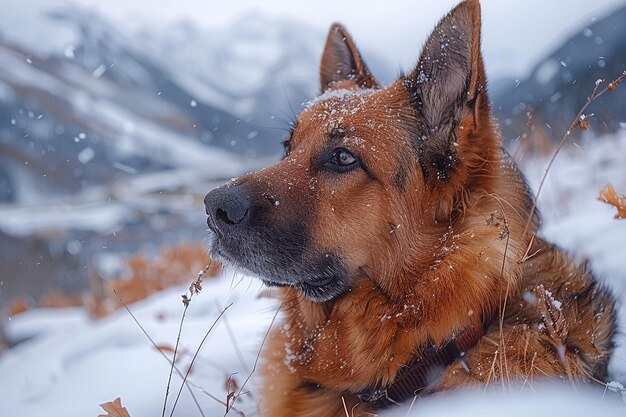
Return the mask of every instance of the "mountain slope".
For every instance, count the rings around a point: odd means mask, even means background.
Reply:
[[[533,108],[535,125],[540,127],[550,139],[555,140],[561,137],[591,92],[597,79],[607,79],[607,83],[626,70],[626,5],[608,15],[582,28],[547,56],[541,59],[531,72],[527,79],[517,82],[513,80],[495,82],[492,90],[495,113],[500,122],[506,140],[512,140],[527,132],[527,108]],[[598,133],[613,132],[620,128],[620,123],[626,122],[626,89],[622,86],[613,94],[608,94],[597,101],[590,110],[598,115],[591,120],[592,129]]]
[[[179,23],[176,29],[150,28],[150,32],[134,32],[124,26],[110,22],[89,10],[67,6],[57,1],[25,0],[6,9],[0,19],[0,161],[4,168],[0,173],[0,201],[34,201],[38,195],[74,193],[92,184],[103,184],[130,174],[177,168],[194,168],[210,173],[213,159],[235,160],[231,152],[251,158],[278,155],[283,132],[276,130],[288,127],[287,118],[316,90],[317,54],[323,40],[320,35],[297,24],[249,16],[229,28],[205,32],[185,23]],[[222,177],[234,174],[226,172],[215,172]]]

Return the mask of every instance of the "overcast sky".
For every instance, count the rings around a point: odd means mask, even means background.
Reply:
[[[99,9],[103,13],[117,19],[143,20],[147,24],[158,25],[183,19],[192,21],[202,27],[217,27],[227,25],[242,14],[259,11],[269,15],[299,19],[325,32],[331,23],[337,21],[344,23],[362,49],[374,52],[386,61],[390,68],[410,68],[415,62],[425,38],[434,25],[457,1],[453,0],[386,0],[382,1],[352,0],[312,0],[306,1],[254,0],[68,0]],[[483,47],[487,69],[492,77],[510,76],[523,77],[541,54],[547,52],[578,27],[605,15],[626,2],[621,0],[483,0]]]

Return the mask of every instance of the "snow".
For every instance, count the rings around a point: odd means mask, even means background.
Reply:
[[[18,2],[5,2],[2,7],[4,12],[0,14],[0,37],[21,44],[43,56],[53,55],[59,51],[67,51],[71,56],[74,52],[67,48],[78,41],[80,37],[77,29],[60,26],[52,16],[66,4],[60,0],[25,0]]]
[[[554,60],[550,59],[545,61],[539,68],[535,76],[537,80],[540,84],[546,84],[552,80],[554,76],[558,74],[559,68],[558,63]]]
[[[287,84],[306,89],[307,95],[314,93],[316,85],[309,80],[317,79],[318,59],[324,40],[323,31],[314,31],[305,25],[285,19],[279,19],[257,14],[243,14],[228,26],[206,28],[194,25],[187,21],[169,23],[166,31],[168,35],[165,39],[161,30],[144,29],[139,39],[143,39],[143,48],[150,52],[169,73],[173,80],[195,96],[197,102],[209,103],[224,109],[243,118],[253,115],[255,111],[277,98],[284,100],[282,96]]]
[[[94,158],[95,154],[94,150],[90,147],[87,147],[78,153],[77,157],[80,162],[84,164],[88,163],[88,162]]]
[[[346,89],[331,89],[318,96],[307,102],[304,106],[307,110],[315,106],[320,103],[333,99],[337,99],[343,101],[353,98],[358,98],[373,94],[380,90],[374,89],[360,89],[356,90]]]
[[[11,339],[31,338],[4,353],[0,358],[0,416],[59,417],[81,417],[98,415],[98,404],[121,397],[132,417],[151,417],[160,414],[170,365],[151,344],[127,312],[122,310],[98,321],[91,321],[81,309],[49,310],[36,309],[11,317],[2,324]],[[544,236],[570,250],[577,256],[589,258],[599,278],[613,289],[621,305],[626,305],[626,272],[623,249],[626,245],[626,221],[614,220],[614,208],[596,200],[597,193],[610,181],[618,191],[626,190],[626,132],[615,135],[576,141],[579,147],[569,146],[558,156],[538,203],[545,220]],[[184,372],[200,342],[223,307],[233,303],[207,339],[188,378],[206,416],[224,415],[224,406],[204,394],[203,390],[225,402],[227,394],[225,386],[230,374],[240,385],[249,374],[278,304],[275,299],[261,296],[262,287],[258,280],[228,271],[217,278],[205,280],[202,292],[192,298],[182,333],[178,367]],[[610,390],[598,385],[592,390],[579,389],[574,393],[566,386],[540,385],[507,388],[506,392],[464,392],[442,399],[434,398],[422,400],[407,414],[407,407],[389,412],[387,416],[495,416],[564,415],[570,417],[594,415],[603,416],[623,415],[626,409],[611,389],[619,389],[626,381],[626,338],[622,333],[617,339],[618,346],[609,367]],[[181,296],[188,288],[184,286],[166,290],[129,307],[157,345],[173,347],[183,307]],[[522,161],[522,168],[536,189],[548,161],[548,157]],[[235,405],[249,417],[256,415],[255,387],[259,382],[254,377],[249,385],[251,393],[243,396]],[[175,415],[200,415],[193,401],[184,389]],[[174,373],[170,406],[182,380]],[[622,326],[626,323],[626,309],[621,308],[618,316]],[[151,180],[144,185],[149,189],[155,182]]]
[[[556,416],[579,417],[594,415],[599,416],[614,416],[623,415],[626,411],[625,407],[615,400],[615,394],[610,393],[603,395],[603,390],[595,391],[581,389],[573,390],[562,386],[539,384],[529,388],[514,387],[505,393],[500,389],[484,392],[471,392],[459,394],[446,398],[445,403],[437,399],[428,399],[415,403],[410,412],[399,410],[385,414],[380,417],[477,417],[500,417]]]
[[[62,309],[44,308],[40,308],[35,310],[30,310],[22,314],[11,319],[10,324],[5,327],[5,334],[8,339],[13,340],[25,340],[41,334],[53,334],[67,330],[77,326],[81,326],[88,325],[89,318],[87,312],[82,308],[66,308]]]
[[[573,143],[559,155],[548,176],[539,200],[539,207],[544,219],[542,235],[550,241],[557,243],[581,260],[587,259],[591,260],[591,267],[597,277],[611,288],[617,297],[619,305],[626,305],[626,268],[623,263],[626,245],[626,220],[614,220],[615,208],[597,199],[599,193],[608,183],[612,183],[618,192],[624,193],[626,189],[626,130],[613,135],[608,135],[595,138],[590,135],[578,143]],[[616,339],[618,347],[609,366],[609,371],[613,378],[624,383],[626,379],[626,334],[619,332]],[[537,188],[548,162],[550,155],[544,158],[522,161],[523,170],[536,192]],[[620,308],[618,316],[619,325],[622,330],[626,324],[626,308]]]
[[[207,182],[240,174],[244,166],[230,153],[202,145],[186,135],[162,129],[153,121],[173,111],[140,96],[128,96],[139,104],[137,113],[120,104],[124,91],[106,79],[114,71],[101,61],[91,63],[86,74],[74,67],[80,46],[86,39],[78,22],[87,20],[97,34],[105,33],[116,38],[106,45],[127,44],[130,51],[156,52],[156,60],[185,91],[194,92],[189,108],[212,104],[242,116],[266,101],[258,96],[268,85],[295,82],[305,87],[316,77],[323,36],[332,20],[344,21],[359,43],[412,69],[422,41],[434,23],[456,0],[429,5],[413,2],[373,5],[354,14],[355,3],[330,4],[268,1],[255,5],[262,13],[250,13],[250,5],[237,2],[217,7],[192,0],[162,3],[150,1],[24,0],[4,3],[0,15],[0,41],[20,48],[0,48],[0,77],[19,87],[28,86],[68,100],[79,118],[93,127],[102,123],[117,136],[116,151],[125,156],[148,156],[176,169],[150,174],[141,174],[62,201],[48,200],[45,212],[34,206],[0,206],[0,230],[19,237],[68,229],[112,233],[134,218],[163,210],[201,213],[200,202],[161,192],[194,184],[205,192]],[[99,414],[98,404],[120,396],[134,417],[159,415],[169,367],[125,310],[93,322],[81,308],[29,310],[0,323],[9,341],[26,341],[0,355],[0,416],[89,416]],[[626,190],[626,134],[584,140],[559,155],[538,204],[545,217],[544,236],[583,258],[589,258],[599,278],[613,289],[622,305],[626,304],[626,269],[624,265],[626,222],[613,220],[614,208],[596,200],[597,192],[611,181],[620,193]],[[208,328],[224,306],[234,303],[206,341],[189,379],[207,417],[224,414],[224,407],[203,393],[203,389],[225,402],[227,394],[224,384],[232,373],[239,384],[248,376],[277,306],[274,300],[259,296],[261,285],[251,278],[228,272],[205,282],[203,292],[192,299],[183,331],[178,366],[184,370]],[[549,38],[558,43],[555,35],[574,20],[587,21],[608,11],[619,0],[599,0],[591,7],[578,7],[586,0],[577,0],[569,7],[532,0],[543,7],[539,15],[527,2],[516,7],[506,2],[484,2],[484,46],[492,73],[521,75],[530,68]],[[600,391],[571,393],[561,387],[541,386],[533,396],[510,394],[489,395],[490,410],[480,394],[466,393],[441,401],[433,398],[419,403],[419,415],[554,415],[624,414]],[[187,288],[172,288],[129,307],[158,345],[174,346],[183,305],[180,296]],[[619,390],[626,381],[626,337],[622,333],[610,367],[611,387]],[[523,167],[536,190],[548,158],[523,160]],[[249,417],[255,415],[254,379],[249,393],[236,405]],[[548,81],[564,62],[549,61],[536,73],[541,82]],[[187,391],[183,391],[177,414],[199,415]],[[46,59],[64,57],[62,78],[46,71]],[[147,78],[142,69],[128,62],[124,72],[133,80]],[[76,156],[84,164],[99,156],[94,149],[86,146]],[[0,82],[0,98],[12,102],[13,89]],[[316,98],[312,103],[331,98],[355,92],[337,91]],[[78,239],[67,243],[70,254],[83,250]],[[101,256],[111,269],[119,268],[115,257]],[[118,169],[135,174],[136,169],[117,162]],[[618,314],[622,328],[626,323],[626,308]],[[181,379],[174,375],[172,401]],[[83,131],[74,138],[79,143],[88,137]],[[362,138],[346,137],[363,147]],[[532,19],[533,31],[524,27]],[[258,136],[254,130],[247,139]]]
[[[365,9],[359,1],[346,1],[320,0],[312,2],[286,2],[281,0],[221,2],[217,8],[212,2],[199,2],[195,0],[148,0],[96,2],[92,0],[73,0],[77,3],[90,7],[127,25],[155,26],[160,28],[174,21],[189,21],[200,27],[236,26],[236,22],[242,14],[253,12],[282,19],[297,20],[302,26],[309,25],[324,33],[334,21],[342,22],[352,34],[359,45],[371,47],[376,54],[387,57],[393,63],[400,63],[404,69],[412,68],[423,43],[437,21],[457,4],[458,0],[419,2],[412,0],[397,0],[393,2],[369,2]],[[592,3],[586,0],[569,0],[566,8],[561,1],[529,0],[522,2],[507,2],[495,0],[482,0],[481,5],[484,18],[483,31],[483,49],[490,64],[488,69],[490,78],[502,76],[523,77],[535,63],[537,57],[542,56],[553,46],[561,43],[568,35],[571,27],[587,25],[594,19],[605,15],[622,3],[622,0],[597,0]],[[527,22],[533,22],[531,30]]]
[[[364,9],[352,1],[338,3],[328,0],[308,4],[300,2],[287,3],[278,1],[221,3],[219,8],[212,6],[211,2],[198,2],[194,0],[124,1],[95,2],[91,0],[25,0],[4,4],[0,18],[0,40],[19,45],[34,54],[34,58],[64,57],[74,60],[76,51],[85,40],[80,25],[66,17],[75,13],[94,25],[101,25],[100,17],[110,26],[97,29],[99,33],[111,33],[112,29],[128,37],[125,43],[131,50],[157,52],[156,58],[184,90],[196,92],[198,103],[211,103],[241,115],[247,114],[258,104],[254,97],[267,80],[306,83],[317,75],[317,61],[323,45],[324,35],[333,21],[343,22],[354,36],[375,72],[385,84],[394,78],[396,71],[377,71],[383,68],[375,56],[385,56],[393,63],[400,63],[407,72],[413,67],[424,40],[435,22],[456,4],[457,0],[422,3],[405,0],[391,4],[381,2]],[[606,14],[619,4],[620,0],[598,0],[591,6],[584,0],[571,0],[565,9],[559,2],[532,1],[515,5],[494,1],[484,1],[482,6],[484,15],[483,42],[490,78],[505,76],[522,77],[549,48],[560,43],[572,27],[579,27]],[[107,69],[102,62],[95,62],[91,69],[94,78],[99,79]],[[533,21],[533,30],[528,30],[527,21]],[[132,78],[141,78],[141,73],[133,73]],[[543,12],[536,13],[538,6]]]
[[[66,230],[96,231],[102,233],[109,233],[118,230],[123,221],[133,217],[133,210],[125,204],[105,202],[81,202],[74,204],[61,203],[57,205],[51,204],[48,211],[43,213],[39,205],[27,206],[15,206],[8,205],[0,206],[0,230],[15,236],[29,236],[36,232],[43,231],[50,232]]]
[[[55,76],[46,65],[25,65],[21,54],[10,48],[0,48],[0,78],[20,87],[37,89],[68,101],[76,117],[95,132],[116,137],[116,141],[112,145],[120,156],[143,156],[160,162],[167,166],[190,167],[205,171],[210,170],[216,175],[228,172],[232,174],[240,172],[241,166],[234,155],[222,149],[202,144],[195,138],[169,128],[165,129],[156,121],[168,117],[180,117],[186,121],[186,117],[141,95],[135,96],[102,76],[106,68],[102,65],[96,65],[93,73],[88,75],[90,79],[84,79],[84,74],[70,65],[65,65],[62,78]],[[87,163],[95,156],[88,151],[79,156],[80,163]],[[83,133],[74,140],[79,142],[87,137]],[[130,68],[125,68],[125,72],[131,71],[132,63],[128,62]],[[142,104],[129,107],[128,102]],[[0,15],[0,23],[5,17]],[[43,131],[40,136],[46,137]],[[51,19],[41,19],[47,22]]]
[[[19,345],[2,356],[0,367],[0,391],[4,400],[0,403],[0,416],[58,416],[61,409],[64,417],[81,417],[99,414],[99,404],[120,396],[133,417],[160,415],[164,391],[170,367],[168,363],[151,344],[126,311],[122,310],[97,322],[84,320],[84,313],[78,310],[61,311],[61,315],[48,315],[49,311],[32,310],[17,316],[5,324],[9,335],[29,336],[37,334],[35,340]],[[224,383],[232,373],[240,384],[250,371],[259,348],[259,343],[276,308],[274,300],[258,297],[260,282],[226,274],[218,279],[206,279],[202,292],[191,300],[183,330],[177,365],[184,373],[200,341],[221,310],[230,303],[234,303],[225,315],[227,322],[222,319],[210,334],[189,378],[191,382],[225,401]],[[174,346],[183,305],[180,296],[187,288],[181,287],[165,291],[130,307],[134,315],[159,346]],[[207,416],[219,415],[223,406],[196,390],[196,394]],[[184,389],[177,411],[178,415],[198,414],[193,402]],[[175,374],[172,385],[172,402],[181,382]],[[244,395],[236,406],[251,407],[252,403]],[[235,334],[235,339],[230,338],[226,322]],[[243,353],[243,364],[236,354],[237,349]]]
[[[624,193],[626,189],[626,130],[618,134],[594,138],[590,136],[578,143],[574,142],[558,156],[548,176],[539,200],[539,207],[544,219],[543,234],[547,239],[557,242],[579,256],[593,259],[592,266],[600,278],[604,277],[620,291],[626,291],[626,270],[623,266],[623,252],[614,249],[624,248],[626,241],[626,221],[618,221],[614,220],[615,208],[597,199],[599,193],[608,183],[612,183],[618,192]],[[523,170],[535,190],[540,181],[548,162],[549,157],[521,162]]]

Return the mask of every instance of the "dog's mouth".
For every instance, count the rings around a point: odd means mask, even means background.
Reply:
[[[270,241],[250,246],[242,242],[238,242],[210,228],[209,253],[226,265],[258,278],[269,287],[292,287],[299,291],[306,297],[315,302],[326,302],[337,298],[347,291],[348,287],[347,272],[343,261],[335,254],[327,253],[302,257],[295,259],[288,253],[279,253]],[[210,218],[206,221],[211,222]]]
[[[223,235],[220,230],[216,227],[216,223],[211,214],[207,211],[207,220],[206,222],[210,233],[214,234],[216,238],[220,238],[224,236]]]
[[[333,300],[339,297],[348,290],[337,277],[332,277],[323,282],[307,282],[303,281],[299,282],[284,283],[279,281],[270,280],[266,278],[261,278],[265,285],[269,287],[292,287],[301,292],[307,298],[315,302],[325,302]]]

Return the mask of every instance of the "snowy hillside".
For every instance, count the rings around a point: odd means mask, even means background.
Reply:
[[[230,158],[223,150],[251,157],[274,157],[281,149],[280,143],[292,111],[317,90],[316,73],[324,35],[295,22],[250,15],[225,28],[201,29],[188,22],[178,22],[167,28],[119,24],[88,8],[71,5],[62,0],[26,0],[6,6],[0,16],[0,163],[0,202],[29,202],[37,195],[71,194],[92,184],[101,184],[136,172],[141,173],[173,168],[210,168],[212,157]]]
[[[201,29],[188,22],[178,22],[165,29],[167,36],[163,36],[163,29],[156,30],[145,28],[138,32],[135,37],[148,47],[147,51],[167,70],[173,79],[189,91],[193,91],[198,100],[218,106],[242,118],[253,118],[260,122],[263,115],[265,124],[272,113],[285,118],[284,114],[291,115],[288,99],[297,111],[301,103],[317,92],[318,62],[324,40],[324,34],[305,26],[300,22],[275,19],[256,14],[250,14],[241,17],[225,28]],[[180,65],[187,62],[192,65]]]
[[[201,197],[215,184],[275,160],[282,150],[281,142],[294,110],[317,90],[316,72],[324,35],[297,22],[254,15],[243,16],[231,26],[206,29],[186,21],[172,22],[167,27],[146,22],[114,20],[90,6],[77,6],[65,0],[26,0],[5,5],[0,16],[0,258],[1,270],[0,304],[20,295],[36,298],[55,287],[67,292],[86,288],[92,275],[100,273],[99,255],[120,257],[139,248],[150,250],[161,244],[203,238]]]
[[[152,82],[144,61],[148,61],[188,92],[194,94],[197,101],[212,105],[243,118],[258,112],[263,90],[274,90],[284,95],[283,84],[288,92],[300,89],[299,94],[291,98],[296,105],[316,91],[317,66],[325,34],[309,27],[301,22],[272,18],[257,14],[243,15],[227,27],[201,28],[189,21],[177,21],[166,27],[152,26],[147,22],[129,22],[123,25],[100,14],[96,10],[74,5],[62,0],[27,0],[8,6],[0,18],[0,38],[11,44],[18,45],[40,59],[67,58],[96,73],[98,79],[106,74],[127,84]],[[279,104],[276,98],[263,97],[265,103]],[[282,96],[279,109],[288,109]]]
[[[4,399],[0,403],[0,415],[38,417],[98,415],[98,404],[120,396],[133,417],[152,416],[160,414],[169,367],[167,362],[151,344],[126,311],[120,311],[99,321],[90,321],[81,310],[68,309],[52,311],[37,309],[9,318],[4,324],[8,336],[16,340],[33,337],[0,356],[0,389]],[[592,138],[568,147],[559,157],[550,175],[539,204],[545,219],[544,235],[581,257],[589,258],[600,279],[613,288],[621,305],[626,305],[626,273],[622,248],[626,247],[626,222],[613,219],[613,208],[596,200],[597,193],[609,180],[620,190],[626,189],[626,131],[616,136]],[[206,280],[203,291],[193,298],[182,333],[180,368],[186,369],[197,347],[221,309],[233,302],[232,306],[208,337],[190,375],[191,386],[206,416],[222,415],[225,407],[206,393],[225,402],[229,375],[240,385],[251,372],[257,354],[277,307],[276,301],[263,296],[261,284],[255,279],[225,271],[219,278]],[[481,415],[586,417],[592,413],[602,416],[615,416],[626,412],[626,405],[615,400],[621,395],[601,386],[573,393],[562,387],[538,385],[525,388],[523,397],[514,387],[509,393],[465,393],[446,400],[430,399],[414,406],[413,414],[417,416],[470,416]],[[165,291],[130,307],[137,318],[158,345],[172,348],[183,307],[180,296],[187,288],[181,287]],[[610,364],[610,377],[615,387],[626,382],[626,338],[622,332],[617,339],[618,347]],[[522,166],[536,188],[548,159],[522,160]],[[235,406],[249,417],[255,415],[255,385],[259,382],[253,378],[247,394]],[[175,415],[201,415],[185,388]],[[621,309],[619,316],[622,327],[626,322],[626,309]],[[179,389],[180,378],[173,376],[174,393]],[[407,415],[403,409],[397,415]]]
[[[599,79],[607,79],[607,83],[621,75],[626,68],[626,5],[622,5],[605,16],[594,17],[588,24],[578,28],[566,39],[549,53],[539,58],[527,77],[519,80],[496,80],[491,89],[496,117],[500,119],[504,140],[512,140],[528,130],[526,111],[531,108],[535,118],[536,129],[540,129],[551,141],[557,141],[570,124],[572,115],[576,114],[581,105],[591,93],[595,80]],[[591,128],[598,134],[617,131],[620,127],[620,123],[626,122],[626,89],[617,89],[613,94],[607,95],[598,100],[595,107],[602,110],[598,118],[590,120]]]

